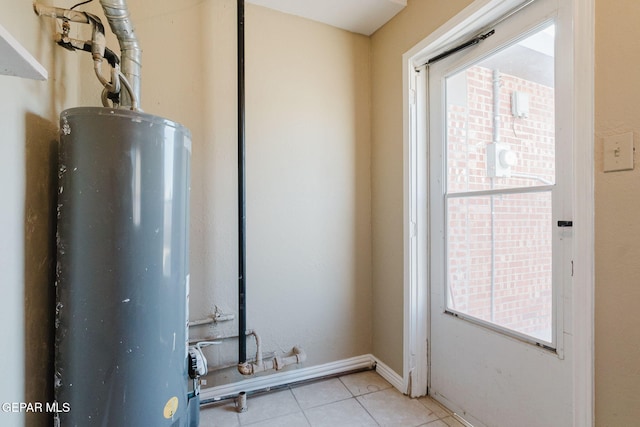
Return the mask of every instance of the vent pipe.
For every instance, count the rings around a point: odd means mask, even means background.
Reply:
[[[141,50],[132,24],[126,0],[100,0],[105,15],[113,32],[117,37],[120,46],[121,54],[121,68],[122,72],[129,83],[135,100],[140,104],[141,68]],[[121,97],[121,105],[124,107],[132,107],[132,99],[126,91],[123,91]]]

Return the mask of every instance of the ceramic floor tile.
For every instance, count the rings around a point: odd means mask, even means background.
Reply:
[[[230,402],[220,404],[213,406],[203,408],[200,412],[200,427],[237,427],[240,425],[234,402],[230,400]]]
[[[292,391],[301,408],[306,409],[350,398],[353,396],[338,378],[336,378],[293,388]]]
[[[301,412],[291,414],[282,416],[259,422],[248,425],[251,427],[310,427],[305,415]]]
[[[452,416],[450,412],[436,401],[428,397],[417,399],[411,399],[401,394],[374,371],[367,371],[307,385],[254,397],[249,397],[247,403],[249,410],[241,414],[237,413],[234,402],[230,401],[203,408],[200,413],[202,427],[238,427],[242,426],[261,427],[348,427],[365,426],[402,427],[465,427],[465,425]]]
[[[449,427],[444,421],[440,420],[436,420],[437,421],[430,422],[422,425],[419,427]]]
[[[366,411],[353,397],[349,399],[313,408],[306,410],[305,413],[310,423],[311,427],[358,427],[379,426]]]
[[[423,397],[418,399],[419,402],[429,410],[435,414],[438,418],[442,418],[447,417],[453,415],[437,402],[433,399],[429,397]]]
[[[467,427],[462,423],[460,422],[452,416],[447,417],[443,418],[442,417],[442,421],[446,423],[447,426],[452,427]]]
[[[369,393],[384,390],[392,387],[390,383],[389,383],[373,370],[340,377],[340,379],[354,396],[358,396]]]
[[[290,390],[275,392],[247,398],[247,412],[238,414],[241,425],[245,425],[299,412],[300,408]]]
[[[357,399],[381,426],[406,427],[418,426],[439,419],[433,412],[429,410],[416,399],[410,399],[394,389],[385,390],[360,396]]]

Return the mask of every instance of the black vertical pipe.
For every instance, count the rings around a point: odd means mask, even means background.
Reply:
[[[245,78],[244,49],[244,0],[237,0],[237,80],[238,98],[237,102],[238,112],[238,247],[239,251],[238,266],[239,270],[238,283],[239,309],[239,364],[246,362],[246,265],[246,228],[245,165]]]

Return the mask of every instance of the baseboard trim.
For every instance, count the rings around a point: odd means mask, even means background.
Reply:
[[[376,372],[381,376],[399,391],[404,394],[407,394],[407,390],[405,389],[404,382],[403,378],[393,370],[381,361],[375,357],[376,365]]]
[[[200,394],[200,398],[203,402],[220,400],[227,397],[234,396],[241,392],[249,392],[258,390],[267,389],[292,383],[344,373],[361,369],[371,368],[380,363],[373,355],[367,354],[311,367],[298,369],[252,378],[229,384],[202,389]],[[392,378],[391,373],[393,373],[385,364],[385,374],[380,374],[395,386],[394,382],[390,381],[387,377]]]

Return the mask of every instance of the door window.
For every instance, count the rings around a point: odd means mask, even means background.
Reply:
[[[445,77],[446,127],[445,131],[446,179],[444,199],[446,244],[446,310],[450,313],[526,336],[549,345],[554,345],[554,307],[552,266],[553,230],[552,223],[553,193],[556,180],[554,58],[555,26],[551,23],[498,51]]]

